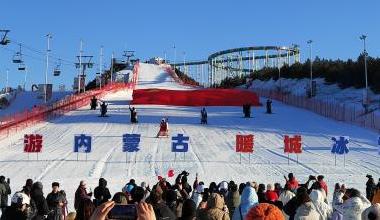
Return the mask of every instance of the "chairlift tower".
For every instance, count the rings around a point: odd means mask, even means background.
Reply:
[[[131,50],[127,50],[125,51],[124,52],[123,57],[126,57],[125,63],[128,65],[130,62],[130,58],[133,57],[134,57],[134,52],[136,52]]]
[[[93,56],[85,55],[80,55],[78,56],[77,57],[78,61],[75,65],[77,69],[81,69],[78,71],[80,71],[78,77],[78,93],[80,93],[81,89],[81,83],[82,79],[85,81],[86,74],[85,73],[87,68],[93,68],[94,63],[92,61]],[[85,83],[84,85],[83,92],[85,92]]]

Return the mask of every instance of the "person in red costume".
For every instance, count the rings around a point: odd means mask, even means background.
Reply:
[[[160,124],[160,129],[157,135],[156,134],[156,138],[160,137],[161,136],[169,137],[168,128],[168,119],[163,118]]]

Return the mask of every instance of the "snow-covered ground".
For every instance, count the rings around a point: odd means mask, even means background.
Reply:
[[[108,185],[112,194],[119,192],[131,177],[138,182],[145,181],[153,185],[157,179],[156,174],[165,175],[168,169],[174,169],[177,174],[184,170],[190,171],[189,181],[193,181],[197,172],[200,178],[208,184],[212,181],[233,180],[237,182],[255,181],[262,183],[284,182],[282,176],[292,171],[300,181],[305,181],[310,174],[324,174],[331,194],[335,182],[345,183],[349,187],[355,187],[365,193],[366,173],[372,174],[375,178],[380,176],[380,163],[377,142],[378,134],[362,128],[331,120],[301,109],[290,107],[277,102],[273,103],[274,114],[270,115],[264,113],[264,107],[253,108],[253,118],[244,118],[240,107],[208,107],[209,125],[200,125],[200,109],[195,107],[155,106],[137,106],[139,124],[129,124],[128,102],[131,98],[131,91],[120,91],[105,97],[109,104],[109,117],[99,118],[99,111],[91,111],[86,107],[71,112],[60,118],[28,128],[23,132],[19,132],[6,139],[0,140],[0,174],[11,178],[11,185],[13,192],[20,189],[27,178],[43,181],[46,195],[50,190],[51,182],[58,181],[68,195],[69,209],[73,209],[74,192],[82,179],[87,181],[92,190],[97,186],[98,178],[103,177],[108,180]],[[179,89],[184,88],[173,83],[159,66],[147,64],[141,64],[138,83],[140,88],[164,88]],[[170,135],[182,133],[190,137],[190,148],[184,159],[182,154],[177,154],[177,161],[171,150],[171,138],[155,138],[161,117],[169,117]],[[348,135],[351,140],[349,146],[352,150],[346,157],[346,167],[343,166],[343,157],[338,157],[338,166],[334,166],[334,156],[330,154],[331,136]],[[291,156],[290,166],[287,157],[283,152],[283,138],[285,134],[301,134],[303,139],[304,153],[298,157],[298,165],[295,156]],[[41,133],[44,139],[44,148],[37,162],[36,155],[28,155],[23,153],[23,133]],[[234,152],[236,134],[255,134],[254,152],[250,158],[245,154],[240,164],[240,155]],[[92,153],[87,155],[87,161],[85,154],[80,154],[77,162],[77,154],[73,153],[74,134],[83,134],[93,135]],[[126,154],[122,152],[122,136],[126,133],[141,133],[140,152],[129,154],[126,164]],[[174,177],[168,180],[174,181]]]
[[[37,96],[37,92],[27,91],[24,92],[19,92],[16,97],[7,108],[1,109],[0,110],[0,117],[6,115],[12,114],[26,110],[31,108],[35,105],[45,104],[43,99],[38,99]],[[57,101],[63,98],[67,95],[71,95],[71,92],[63,92],[53,91],[51,100],[48,102],[52,102]]]
[[[337,103],[343,103],[347,106],[350,106],[360,108],[362,107],[363,94],[364,90],[362,89],[357,89],[352,87],[344,89],[339,88],[336,84],[332,84],[328,85],[323,78],[317,78],[313,80],[315,80],[317,84],[317,94],[315,98],[320,100],[333,101]],[[299,79],[287,79],[281,78],[281,86],[282,91],[287,92],[294,95],[302,96],[306,96],[306,92],[310,82],[309,78]],[[266,81],[254,80],[251,87],[257,89],[265,89],[272,90],[278,88],[280,85],[280,81],[278,80],[276,81],[271,79]],[[375,94],[369,89],[369,99],[371,103],[371,109],[377,109],[379,112],[380,98],[380,94]]]

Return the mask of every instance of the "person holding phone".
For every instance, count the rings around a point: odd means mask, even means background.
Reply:
[[[156,218],[152,205],[148,204],[144,202],[142,202],[134,206],[136,207],[136,214],[135,219],[142,220],[156,220]],[[109,213],[115,208],[115,202],[113,201],[108,201],[97,207],[93,213],[90,219],[91,220],[103,220],[110,219],[106,217],[110,214]]]

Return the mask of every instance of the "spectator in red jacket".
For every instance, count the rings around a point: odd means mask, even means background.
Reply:
[[[324,177],[323,175],[319,175],[317,178],[317,179],[321,186],[321,187],[325,192],[327,197],[328,190],[326,182],[324,181]]]
[[[294,173],[289,173],[288,175],[288,179],[284,176],[286,180],[286,185],[287,183],[291,191],[295,192],[298,189],[299,185],[298,181],[296,179],[293,174]]]
[[[269,201],[274,202],[278,200],[278,198],[279,198],[277,193],[274,189],[273,185],[272,184],[268,184],[267,187],[266,196],[266,200]]]

